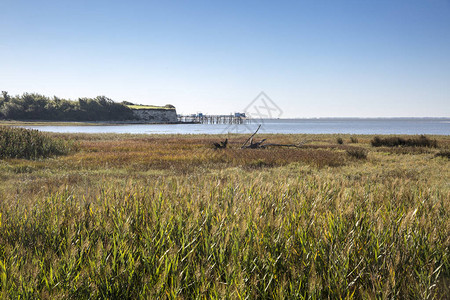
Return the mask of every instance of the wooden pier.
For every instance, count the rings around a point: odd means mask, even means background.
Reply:
[[[187,123],[208,124],[246,124],[249,120],[244,114],[224,115],[209,115],[197,114],[195,115],[178,115],[178,122],[183,123]]]

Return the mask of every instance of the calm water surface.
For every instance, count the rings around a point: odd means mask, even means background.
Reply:
[[[342,134],[425,134],[450,135],[450,118],[445,118],[407,119],[399,118],[397,119],[288,119],[254,120],[252,123],[240,125],[206,124],[135,124],[119,125],[77,126],[22,126],[26,128],[36,129],[43,131],[65,133],[121,133],[144,134],[213,134],[236,133],[246,133],[253,132],[258,126],[258,124],[262,124],[260,131],[262,133],[275,133],[294,134],[298,133],[317,134],[331,134],[335,133]]]

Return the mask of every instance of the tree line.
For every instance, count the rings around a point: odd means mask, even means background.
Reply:
[[[80,98],[74,101],[55,97],[51,98],[35,93],[24,93],[23,95],[11,96],[5,90],[0,97],[0,119],[21,120],[41,120],[64,121],[122,121],[135,119],[132,110],[126,106],[124,102],[120,103],[115,102],[111,99],[104,96],[100,96],[93,98]]]

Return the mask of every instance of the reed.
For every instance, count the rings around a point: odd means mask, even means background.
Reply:
[[[47,157],[57,155],[67,154],[70,149],[68,142],[60,139],[52,138],[36,130],[32,130],[2,126],[0,126],[0,158],[19,158],[34,159]]]
[[[450,279],[450,197],[448,160],[432,153],[416,153],[409,155],[376,151],[369,145],[370,137],[361,138],[358,146],[371,154],[364,160],[353,160],[332,136],[315,137],[311,143],[322,148],[290,149],[238,149],[245,137],[233,136],[229,149],[214,151],[211,145],[217,136],[75,136],[78,151],[46,160],[0,159],[0,292],[4,298],[169,298],[173,299],[222,298],[359,299],[392,298],[439,299],[448,295]],[[293,143],[299,136],[271,135],[271,142]],[[439,144],[448,145],[449,137],[440,137]]]

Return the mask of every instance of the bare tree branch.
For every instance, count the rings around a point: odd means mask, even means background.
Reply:
[[[253,136],[257,133],[261,126],[261,125],[260,123],[257,129],[246,141],[241,147],[241,149],[245,148],[246,144],[251,140],[252,140]]]

